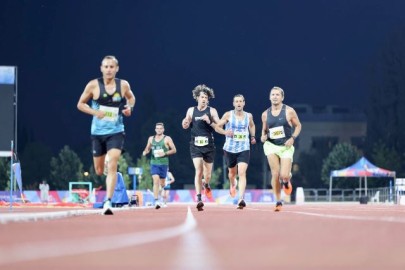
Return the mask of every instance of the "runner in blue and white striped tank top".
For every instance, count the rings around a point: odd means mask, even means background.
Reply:
[[[239,196],[238,209],[242,209],[247,206],[244,200],[244,195],[247,183],[246,174],[250,158],[250,144],[255,144],[255,126],[252,114],[244,111],[245,101],[243,95],[238,94],[234,96],[233,103],[235,110],[227,111],[219,121],[213,124],[215,131],[226,136],[226,141],[223,148],[225,160],[228,168],[228,175],[230,183],[230,197],[236,197],[237,176],[239,180]],[[225,130],[222,128],[225,124]]]
[[[249,120],[248,113],[243,112],[243,119],[237,119],[237,118],[233,109],[230,113],[230,117],[228,121],[225,126],[225,130],[233,130],[233,136],[226,136],[226,141],[223,147],[225,151],[233,153],[238,153],[243,151],[250,150],[249,129]]]

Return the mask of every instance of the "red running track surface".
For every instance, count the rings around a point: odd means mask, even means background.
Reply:
[[[322,204],[284,205],[282,211],[277,213],[273,211],[273,205],[263,204],[253,204],[240,211],[233,205],[206,204],[204,211],[198,212],[193,205],[179,204],[156,210],[152,208],[137,208],[126,211],[115,212],[114,216],[103,216],[90,210],[79,215],[70,215],[66,217],[33,221],[5,222],[5,217],[21,217],[30,212],[59,212],[68,210],[45,208],[14,209],[11,213],[8,209],[0,208],[0,257],[0,269],[185,269],[382,269],[405,269],[405,207],[396,205]]]

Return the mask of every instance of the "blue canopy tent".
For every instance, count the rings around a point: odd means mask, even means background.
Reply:
[[[329,199],[330,202],[332,198],[332,185],[333,177],[359,177],[359,181],[360,189],[361,191],[361,178],[364,177],[365,181],[365,194],[367,197],[367,177],[392,177],[395,179],[396,175],[396,171],[391,171],[384,169],[378,167],[373,164],[364,157],[361,157],[357,162],[350,166],[346,168],[339,170],[335,170],[331,171],[330,176]]]

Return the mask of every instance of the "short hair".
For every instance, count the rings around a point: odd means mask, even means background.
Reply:
[[[108,55],[106,56],[102,59],[101,64],[102,64],[104,60],[112,60],[116,63],[117,67],[119,64],[118,60],[115,56],[111,55]]]
[[[244,100],[242,101],[245,101],[245,99],[243,95],[242,94],[238,94],[234,96],[233,99],[238,98],[236,97],[240,97]]]
[[[284,91],[281,87],[275,86],[269,91],[271,92],[273,90],[279,90],[281,93],[282,97],[284,97]]]
[[[155,124],[155,126],[162,125],[160,126],[164,127],[164,123],[163,122],[159,122]]]
[[[193,96],[193,98],[197,100],[202,91],[203,92],[208,96],[208,99],[213,98],[215,98],[214,90],[211,88],[210,88],[203,84],[199,85],[198,85],[192,90]]]

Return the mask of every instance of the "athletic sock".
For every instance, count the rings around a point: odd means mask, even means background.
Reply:
[[[201,198],[201,194],[197,194],[197,201],[201,201],[202,199]]]

